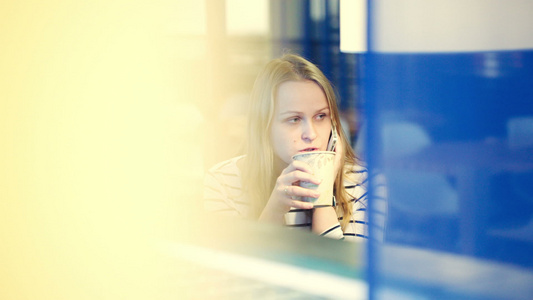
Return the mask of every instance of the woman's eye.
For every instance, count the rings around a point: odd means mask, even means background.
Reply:
[[[296,123],[301,119],[298,117],[291,117],[293,118],[289,118],[288,121],[291,123]]]
[[[319,114],[318,116],[317,114],[317,119],[321,120],[325,118],[326,118],[327,115],[325,114]]]

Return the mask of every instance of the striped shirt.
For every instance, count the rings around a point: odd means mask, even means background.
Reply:
[[[237,162],[245,157],[239,156],[234,158],[224,161],[212,167],[207,173],[205,177],[204,190],[204,208],[208,211],[230,216],[245,218],[250,218],[250,204],[245,197],[242,186],[241,170],[237,167]],[[324,231],[321,235],[331,238],[351,240],[366,239],[368,235],[367,212],[367,192],[366,187],[368,174],[366,168],[359,166],[354,166],[351,170],[346,173],[344,184],[345,188],[348,193],[353,212],[349,223],[343,233],[340,224],[343,218],[341,212],[338,218],[339,222],[333,226]],[[312,218],[310,211],[306,210],[292,208],[285,215],[285,223],[288,227],[306,230],[311,230]]]

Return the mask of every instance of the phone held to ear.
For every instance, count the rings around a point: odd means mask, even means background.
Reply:
[[[329,140],[327,148],[327,151],[334,151],[337,142],[338,136],[337,131],[335,125],[332,125],[332,129]]]

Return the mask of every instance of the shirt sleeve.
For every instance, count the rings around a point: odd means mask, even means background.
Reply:
[[[344,234],[341,228],[340,224],[336,224],[322,232],[320,235],[325,237],[339,240],[344,239]]]

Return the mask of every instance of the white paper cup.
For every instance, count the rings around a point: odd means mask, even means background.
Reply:
[[[336,153],[331,151],[314,151],[310,152],[305,152],[297,154],[292,157],[295,160],[302,161],[308,164],[312,169],[314,174],[317,178],[322,179],[322,182],[318,185],[307,182],[300,182],[300,186],[310,189],[317,190],[320,194],[320,198],[301,197],[302,201],[310,202],[315,205],[331,205],[332,203],[334,178],[334,162]]]

